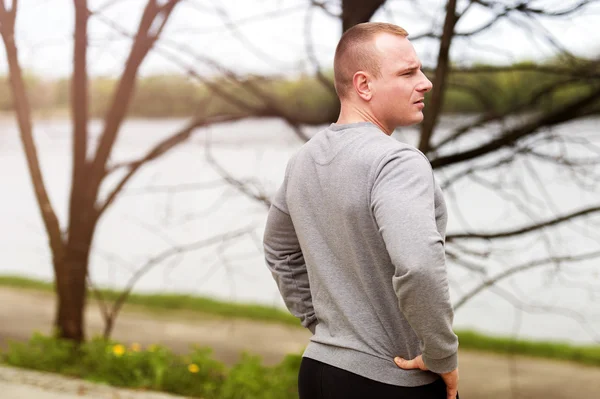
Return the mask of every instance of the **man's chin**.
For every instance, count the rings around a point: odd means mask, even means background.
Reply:
[[[398,125],[399,127],[403,127],[410,126],[418,124],[422,122],[424,118],[424,116],[422,112],[418,112],[414,117],[405,119],[400,123]]]

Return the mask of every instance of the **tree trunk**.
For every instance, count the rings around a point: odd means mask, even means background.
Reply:
[[[56,332],[59,337],[81,342],[85,339],[85,326],[84,319],[86,303],[86,293],[89,256],[95,228],[95,223],[88,220],[81,220],[76,227],[79,234],[71,234],[71,238],[67,244],[64,257],[55,261],[56,282],[55,287],[58,301],[57,305],[55,323]]]
[[[452,41],[455,35],[454,30],[459,17],[456,13],[457,0],[448,0],[446,7],[446,15],[437,63],[430,100],[425,115],[425,119],[421,127],[421,135],[419,144],[419,148],[424,154],[428,153],[431,147],[431,140],[441,111],[444,98],[447,77],[450,70],[450,55],[449,53]]]
[[[374,13],[384,4],[386,0],[343,0],[342,5],[342,31],[344,32],[350,28],[360,23],[364,23],[370,21]]]

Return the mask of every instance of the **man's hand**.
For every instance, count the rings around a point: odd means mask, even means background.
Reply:
[[[458,386],[459,376],[458,367],[456,369],[450,372],[440,374],[447,387],[447,399],[456,399],[458,390]],[[406,369],[415,369],[428,370],[424,363],[421,354],[415,358],[411,360],[407,360],[397,357],[394,360],[396,364],[399,368]]]

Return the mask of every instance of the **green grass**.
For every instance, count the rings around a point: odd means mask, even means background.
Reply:
[[[208,298],[186,295],[146,294],[131,294],[126,303],[144,311],[155,312],[172,311],[176,310],[196,313],[200,315],[208,315],[231,318],[238,318],[300,326],[299,321],[285,310],[261,305],[226,302]],[[570,361],[586,365],[600,366],[600,346],[583,346],[557,342],[546,342],[522,340],[517,340],[507,337],[494,337],[471,331],[457,331],[461,349],[485,351],[503,354],[511,354]],[[27,278],[14,276],[0,276],[0,287],[5,286],[44,292],[53,292],[53,284]],[[120,295],[118,291],[104,289],[100,291],[106,300],[114,300]]]
[[[56,373],[112,386],[130,388],[142,391],[162,391],[194,398],[211,399],[298,399],[297,390],[297,377],[301,361],[300,353],[287,355],[279,364],[271,366],[264,365],[260,357],[247,354],[243,354],[240,360],[230,367],[212,357],[212,349],[204,347],[195,347],[184,355],[172,352],[169,348],[158,345],[152,345],[145,348],[138,344],[133,344],[129,347],[121,343],[105,340],[99,337],[89,340],[78,346],[71,341],[58,339],[52,336],[34,334],[28,342],[11,342],[5,350],[0,351],[0,362],[13,367]]]
[[[125,303],[144,310],[160,312],[178,310],[196,312],[206,315],[210,315],[233,318],[239,318],[279,323],[300,326],[299,320],[284,310],[278,308],[255,304],[235,303],[217,300],[209,298],[189,295],[167,294],[130,294]],[[0,287],[5,286],[47,292],[53,292],[54,288],[52,283],[16,276],[0,276]],[[102,296],[105,300],[114,301],[119,297],[120,291],[108,289],[100,289]],[[88,296],[92,300],[94,295],[89,291]]]
[[[12,276],[8,275],[6,276],[0,276],[0,286],[20,288],[48,292],[54,292],[53,284],[38,280],[17,276]]]
[[[596,366],[600,366],[600,345],[592,346],[574,345],[566,343],[557,342],[539,341],[517,340],[506,337],[496,337],[484,335],[473,331],[460,331],[456,333],[459,336],[460,348],[472,350],[478,350],[498,353],[501,354],[512,354],[553,359],[559,360],[572,361],[578,363]]]

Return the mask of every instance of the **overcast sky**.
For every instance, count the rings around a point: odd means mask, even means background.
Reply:
[[[172,15],[160,45],[162,53],[154,51],[144,63],[140,72],[145,75],[182,72],[182,66],[192,67],[203,74],[212,71],[202,60],[184,55],[191,53],[199,57],[208,57],[240,73],[270,74],[313,70],[307,56],[306,35],[308,0],[183,0]],[[73,9],[72,0],[21,0],[16,29],[21,63],[25,69],[51,78],[70,75],[72,59]],[[542,60],[556,54],[556,49],[549,41],[536,37],[523,22],[523,18],[504,21],[494,24],[494,29],[470,39],[461,38],[452,43],[452,62],[467,64],[472,62],[509,63],[521,60]],[[118,75],[121,71],[132,41],[102,21],[109,20],[129,33],[134,33],[146,0],[90,0],[90,9],[101,10],[102,19],[93,17],[90,23],[89,71],[91,75]],[[600,57],[600,1],[569,18],[555,19],[537,19],[533,25],[538,33],[544,28],[559,43],[578,56]],[[442,0],[389,0],[385,8],[378,11],[372,20],[392,22],[402,26],[414,37],[435,27],[441,31],[444,16]],[[334,49],[341,33],[340,21],[319,9],[313,9],[310,38],[318,63],[325,68],[331,67]],[[491,14],[480,6],[472,6],[456,28],[461,32],[469,31],[483,25],[490,20]],[[434,66],[437,52],[436,42],[430,39],[414,40],[417,52],[425,65]],[[552,10],[564,9],[577,1],[563,0],[559,1],[531,1],[532,6],[548,6]],[[4,51],[0,51],[0,73],[5,74],[7,69]],[[237,29],[233,31],[225,25],[226,17],[234,21]],[[459,9],[463,9],[468,1],[459,1]],[[329,1],[335,5],[330,10],[337,13],[335,2]],[[516,1],[504,1],[510,5]]]

